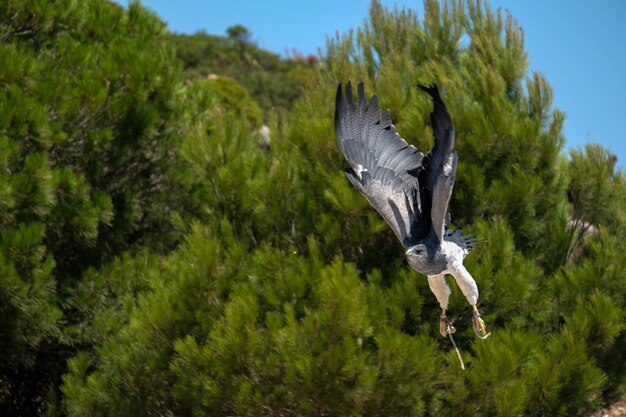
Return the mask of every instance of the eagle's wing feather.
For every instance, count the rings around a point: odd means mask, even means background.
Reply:
[[[431,121],[434,138],[434,145],[430,152],[423,158],[422,164],[423,168],[420,172],[419,177],[420,184],[423,188],[422,195],[431,196],[431,215],[433,231],[439,242],[443,242],[444,230],[446,221],[448,204],[454,185],[458,157],[454,149],[455,137],[453,123],[444,103],[441,99],[436,86],[424,87],[426,86],[418,86],[432,97],[434,107],[431,116]]]
[[[349,179],[356,188],[363,193],[370,203],[381,215],[389,225],[406,248],[429,235],[431,228],[431,219],[429,207],[425,210],[420,200],[418,176],[422,166],[423,154],[399,136],[391,121],[389,109],[381,114],[376,96],[368,103],[365,97],[363,84],[359,82],[357,103],[353,100],[351,83],[347,83],[345,97],[340,84],[336,95],[335,129],[339,146],[350,165],[346,172]]]

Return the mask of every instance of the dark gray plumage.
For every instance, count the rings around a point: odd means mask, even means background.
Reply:
[[[445,274],[452,274],[474,310],[473,321],[475,330],[481,338],[487,337],[485,326],[476,308],[478,290],[475,281],[463,265],[463,259],[472,249],[473,240],[456,230],[446,230],[447,208],[454,184],[458,158],[454,149],[455,133],[451,118],[435,86],[418,86],[432,97],[434,109],[430,116],[434,138],[434,147],[425,155],[400,137],[394,126],[388,109],[381,114],[376,96],[372,97],[370,102],[366,101],[363,83],[358,83],[358,101],[354,102],[351,83],[347,82],[345,94],[340,84],[336,95],[335,130],[339,147],[350,165],[346,170],[346,174],[351,183],[363,194],[389,225],[405,248],[408,262],[413,269],[428,276],[429,284],[442,308],[440,332],[444,335],[455,330],[445,317],[450,290],[445,280]]]

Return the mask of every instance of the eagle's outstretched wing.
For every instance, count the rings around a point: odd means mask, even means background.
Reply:
[[[431,230],[430,201],[426,208],[421,201],[419,178],[422,167],[423,154],[400,137],[392,123],[389,110],[381,114],[375,95],[368,104],[365,96],[363,84],[359,82],[357,104],[353,100],[351,83],[347,82],[345,97],[340,84],[336,95],[335,130],[339,146],[350,165],[346,170],[346,174],[353,185],[364,194],[370,203],[382,216],[390,226],[405,247],[409,247],[427,236]]]
[[[453,190],[458,158],[454,149],[455,135],[452,121],[435,85],[428,87],[420,85],[418,86],[432,97],[434,107],[431,116],[431,121],[434,138],[434,146],[428,154],[422,160],[422,169],[419,174],[422,199],[425,200],[431,197],[431,201],[424,201],[424,206],[430,205],[433,231],[439,242],[443,241],[444,231],[446,220],[448,203]]]
[[[443,242],[448,203],[453,189],[457,165],[457,155],[454,149],[455,134],[451,118],[435,86],[418,86],[432,97],[434,105],[431,120],[435,146],[425,156],[399,136],[392,124],[389,109],[381,114],[375,95],[368,104],[365,96],[363,83],[358,84],[358,99],[356,105],[353,99],[351,82],[347,82],[345,96],[339,84],[336,99],[335,128],[338,144],[351,167],[346,169],[346,174],[353,185],[364,194],[370,203],[383,217],[406,248],[432,234],[439,242]]]

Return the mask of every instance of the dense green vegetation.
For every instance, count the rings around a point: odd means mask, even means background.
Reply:
[[[245,27],[231,26],[226,37],[170,35],[159,18],[135,3],[127,10],[103,0],[23,2],[12,0],[0,3],[0,261],[0,415],[134,416],[139,415],[382,415],[505,416],[582,415],[621,395],[625,390],[626,183],[612,153],[594,144],[564,154],[561,128],[565,116],[551,105],[550,83],[540,74],[529,72],[521,31],[513,18],[494,12],[480,2],[426,2],[423,20],[410,11],[390,11],[374,1],[366,24],[328,42],[320,61],[278,57],[254,46]],[[430,149],[429,99],[416,91],[415,83],[439,83],[455,123],[460,161],[451,210],[453,223],[483,240],[465,262],[481,289],[481,310],[494,335],[486,341],[476,340],[470,328],[470,310],[454,286],[449,314],[458,329],[457,340],[469,369],[461,371],[450,344],[438,334],[438,306],[424,278],[409,269],[394,234],[342,174],[344,163],[333,138],[333,105],[337,82],[364,80],[368,94],[376,93],[407,140],[422,149]],[[271,153],[259,149],[255,131],[263,120],[273,128]]]
[[[278,55],[258,48],[251,40],[252,34],[242,25],[235,25],[228,28],[226,37],[217,36],[199,32],[192,35],[178,34],[169,35],[170,42],[175,46],[177,55],[183,64],[183,74],[186,79],[206,78],[207,76],[216,75],[230,77],[242,85],[263,110],[265,119],[269,119],[271,115],[277,113],[284,117],[289,117],[284,113],[289,111],[296,100],[301,96],[303,87],[314,73],[318,59],[314,56],[305,57],[294,51],[290,59],[283,59]]]

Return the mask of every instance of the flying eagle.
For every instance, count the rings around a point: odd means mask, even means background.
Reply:
[[[463,259],[472,249],[473,239],[469,236],[462,236],[460,230],[446,229],[449,216],[446,209],[453,189],[458,158],[454,148],[455,135],[452,121],[436,86],[417,86],[431,96],[434,107],[431,118],[435,146],[425,155],[401,138],[392,123],[389,108],[381,114],[376,95],[367,102],[362,81],[358,86],[358,101],[353,102],[352,85],[348,81],[344,94],[340,83],[336,97],[335,128],[338,145],[350,166],[345,171],[348,179],[367,199],[389,225],[404,247],[409,265],[416,271],[426,275],[430,288],[435,295],[442,309],[440,320],[440,332],[444,337],[455,330],[446,317],[446,312],[450,291],[445,279],[446,274],[452,275],[473,309],[472,322],[477,337],[485,339],[489,334],[476,306],[479,294],[476,283],[463,264]]]

